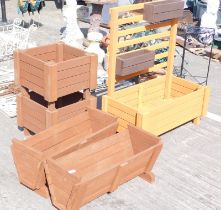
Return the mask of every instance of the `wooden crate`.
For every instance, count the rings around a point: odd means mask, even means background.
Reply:
[[[152,2],[144,4],[144,20],[148,21],[149,22],[154,23],[166,20],[183,17],[184,3],[184,1],[182,0],[171,0],[169,1],[160,1]]]
[[[139,50],[137,51],[126,53],[117,57],[116,64],[116,74],[119,76],[125,76],[133,73],[138,72],[146,68],[149,68],[153,66],[154,64],[155,55],[154,51],[144,50]]]
[[[103,104],[103,110],[114,115],[119,118],[118,120],[119,124],[118,131],[120,131],[127,128],[128,124],[133,124],[156,135],[162,134],[187,122],[192,120],[196,123],[198,123],[201,117],[207,113],[208,105],[209,87],[201,86],[192,82],[173,76],[172,79],[172,83],[171,98],[165,98],[164,96],[165,92],[166,76],[161,77],[157,78],[128,88],[114,92],[112,96],[103,96],[102,106]]]
[[[48,102],[44,100],[44,98],[34,92],[30,92],[30,97],[22,94],[17,94],[17,122],[19,127],[23,127],[29,130],[34,133],[38,133],[42,131],[51,126],[64,121],[73,117],[77,114],[86,111],[88,106],[96,109],[96,98],[92,96],[88,97],[88,99],[83,99],[83,94],[78,92],[65,96],[58,100],[55,104],[55,109],[48,108]]]
[[[31,189],[39,193],[43,196],[47,197],[48,195],[44,170],[43,163],[46,159],[57,154],[61,155],[63,150],[70,150],[74,148],[80,148],[82,143],[89,143],[108,136],[112,135],[116,133],[117,123],[116,118],[110,115],[99,110],[88,107],[86,111],[81,111],[83,112],[70,119],[62,122],[47,129],[23,141],[20,141],[16,139],[13,140],[11,148],[14,160],[18,174],[20,182]]]
[[[30,49],[16,51],[14,55],[15,61],[15,79],[18,84],[31,90],[43,96],[47,101],[52,102],[57,100],[58,98],[83,89],[95,89],[97,85],[97,55],[85,52],[79,49],[71,47],[62,43],[57,43],[38,47]]]
[[[82,146],[82,149],[73,149],[62,156],[49,158],[46,162],[45,167],[48,184],[53,204],[59,209],[76,210],[80,208],[80,207],[105,193],[114,191],[118,186],[138,176],[140,176],[147,181],[151,182],[154,181],[154,176],[151,171],[156,160],[160,152],[162,145],[159,138],[133,126],[129,126],[127,130],[112,136],[106,138],[89,145]]]

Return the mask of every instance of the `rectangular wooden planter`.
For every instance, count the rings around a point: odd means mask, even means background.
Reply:
[[[90,53],[86,53],[85,51],[75,48],[69,46],[62,43],[58,43],[56,44],[52,44],[25,50],[19,50],[14,53],[15,63],[15,77],[17,84],[27,88],[43,96],[47,101],[52,102],[57,100],[58,98],[83,89],[95,89],[97,85],[97,55]]]
[[[177,18],[179,18],[183,16],[184,2],[183,0],[170,0],[168,1],[161,1],[151,2],[144,4],[144,20],[148,22],[154,23],[166,20]]]
[[[155,53],[154,51],[144,50],[140,50],[132,52],[131,52],[118,56],[117,55],[116,64],[116,74],[119,76],[125,76],[133,73],[138,72],[146,68],[152,67],[154,65]]]
[[[152,80],[114,92],[112,96],[103,96],[102,107],[103,110],[114,115],[119,118],[118,120],[119,124],[118,131],[120,131],[127,128],[128,124],[132,124],[137,126],[156,135],[160,135],[189,121],[193,120],[194,123],[199,123],[201,117],[206,115],[208,107],[209,88],[205,86],[202,86],[186,80],[173,76],[172,81],[171,97],[167,99],[165,97],[165,93],[166,75]]]
[[[47,106],[47,102],[40,96],[34,92],[30,92],[30,98],[21,94],[17,94],[17,122],[19,127],[23,127],[29,130],[34,133],[38,133],[42,131],[51,126],[64,121],[73,117],[77,114],[86,111],[88,106],[96,109],[96,101],[97,101],[95,97],[91,96],[87,99],[83,99],[83,94],[78,92],[69,95],[61,98],[61,104],[55,102],[56,109],[50,110]]]
[[[140,129],[133,126],[129,126],[128,129],[122,132],[85,146],[79,149],[74,149],[63,156],[53,157],[47,160],[45,166],[46,174],[50,192],[53,204],[59,209],[76,210],[80,208],[80,207],[105,193],[114,191],[118,186],[138,176],[140,176],[147,181],[151,182],[154,181],[154,176],[151,171],[156,160],[161,150],[162,146],[159,138]]]
[[[82,144],[88,144],[99,139],[112,135],[116,133],[117,126],[117,122],[116,118],[110,115],[99,110],[88,107],[86,110],[72,118],[63,122],[53,126],[37,134],[28,138],[27,140],[21,141],[14,139],[12,141],[11,149],[18,174],[20,182],[31,189],[34,190],[46,198],[48,195],[48,189],[47,189],[43,163],[46,159],[57,154],[62,155],[62,150],[71,150],[74,148],[80,148]]]

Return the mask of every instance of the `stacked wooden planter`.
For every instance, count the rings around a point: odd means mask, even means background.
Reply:
[[[17,96],[17,113],[18,125],[25,128],[25,130],[37,133],[57,123],[68,119],[80,112],[85,111],[87,106],[96,107],[96,99],[90,95],[90,90],[96,88],[97,81],[97,56],[94,54],[90,54],[83,51],[66,45],[62,43],[57,43],[30,49],[17,51],[15,53],[15,70],[16,81],[22,88],[22,93]],[[77,92],[83,90],[82,92]]]

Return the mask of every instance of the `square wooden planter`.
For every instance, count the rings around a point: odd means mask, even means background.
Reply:
[[[183,15],[184,5],[184,1],[182,0],[171,0],[167,1],[161,1],[151,2],[144,4],[144,19],[145,21],[153,23],[171,19],[178,18],[182,17]]]
[[[31,189],[41,194],[42,196],[47,197],[48,195],[48,189],[47,189],[43,163],[46,159],[52,156],[61,155],[63,150],[71,150],[74,148],[80,148],[82,144],[89,144],[92,142],[114,134],[116,133],[117,126],[117,122],[116,118],[110,115],[99,110],[88,107],[86,110],[72,118],[63,122],[53,126],[37,134],[28,138],[27,140],[21,141],[14,139],[12,142],[11,148],[13,156],[20,182]]]
[[[15,77],[17,84],[27,88],[43,96],[48,102],[52,102],[57,100],[58,98],[83,89],[95,89],[97,85],[97,55],[85,52],[76,48],[71,47],[62,43],[57,43],[25,50],[19,50],[14,53],[15,63]]]
[[[87,99],[83,99],[83,94],[79,92],[65,96],[55,103],[55,110],[50,110],[47,106],[47,101],[45,101],[43,97],[33,92],[30,92],[30,98],[24,95],[20,94],[17,95],[17,120],[18,126],[23,127],[29,130],[34,133],[38,133],[42,131],[51,126],[64,121],[73,117],[75,117],[75,115],[85,111],[87,108],[89,106],[96,109],[96,97],[91,96]]]
[[[209,89],[208,87],[199,85],[189,81],[173,76],[172,79],[172,84],[171,97],[167,99],[165,97],[165,93],[166,75],[131,87],[114,92],[112,96],[103,96],[102,107],[103,110],[116,116],[118,119],[119,124],[118,131],[120,131],[127,128],[128,124],[132,124],[137,126],[156,135],[160,135],[189,121],[193,120],[194,123],[199,123],[201,117],[206,115],[208,107]]]
[[[89,202],[107,192],[112,192],[120,185],[138,176],[140,176],[147,181],[151,182],[154,180],[154,176],[151,171],[154,164],[161,150],[162,146],[159,138],[133,126],[129,126],[128,130],[122,132],[82,147],[83,148],[70,150],[65,155],[57,157],[53,157],[47,160],[45,166],[46,174],[50,192],[53,204],[59,209],[78,210],[83,205]]]
[[[117,55],[116,64],[116,74],[119,76],[124,76],[129,75],[133,73],[138,72],[144,69],[152,67],[154,65],[155,53],[154,51],[144,50],[139,50],[137,51],[131,52],[118,56]]]

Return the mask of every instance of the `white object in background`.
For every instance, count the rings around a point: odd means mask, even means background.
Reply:
[[[199,26],[209,28],[213,28],[215,29],[215,33],[217,33],[217,24],[216,26],[217,19],[217,15],[219,7],[220,1],[218,0],[211,0],[207,1],[207,8],[206,12],[202,15],[201,21],[201,25]]]
[[[82,33],[78,24],[77,17],[77,8],[78,8],[76,0],[66,0],[66,4],[63,9],[63,16],[66,23],[66,28],[62,35],[62,41],[71,46],[79,48],[83,48],[82,44],[84,37],[83,33]]]
[[[90,43],[88,47],[85,51],[90,53],[94,53],[98,55],[98,63],[102,64],[105,56],[105,52],[100,47],[100,41],[102,40],[103,36],[101,33],[97,32],[90,32],[89,34],[88,32],[87,38]]]
[[[37,28],[38,27],[34,24],[33,24],[28,28],[21,27],[21,24],[22,20],[18,18],[16,18],[13,23],[5,26],[0,26],[0,60],[6,60],[12,57],[13,53],[14,50],[19,49],[26,49],[28,46],[30,32],[36,30]]]

